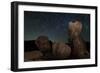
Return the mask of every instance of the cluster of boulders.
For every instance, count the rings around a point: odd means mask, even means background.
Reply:
[[[88,53],[86,45],[84,41],[80,35],[80,34],[82,30],[82,25],[81,21],[77,20],[69,22],[68,31],[70,32],[68,32],[70,40],[70,42],[69,40],[70,45],[67,44],[62,42],[50,42],[47,36],[39,36],[35,41],[36,46],[38,47],[39,51],[34,51],[30,53],[34,54],[32,55],[29,53],[24,54],[27,55],[25,56],[29,55],[33,56],[32,60],[47,60],[62,59],[78,59],[89,58],[90,56],[89,51]]]

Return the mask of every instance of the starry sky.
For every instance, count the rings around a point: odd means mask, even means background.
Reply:
[[[82,22],[83,26],[82,32],[81,35],[85,41],[90,41],[90,14],[81,14],[77,13],[79,14],[71,13],[61,13],[45,12],[36,12],[28,11],[24,11],[24,40],[35,40],[38,36],[45,35],[43,36],[48,36],[49,40],[53,41],[54,42],[66,42],[67,44],[68,40],[68,36],[69,38],[68,33],[68,25],[69,21],[71,21],[77,19],[78,19]]]

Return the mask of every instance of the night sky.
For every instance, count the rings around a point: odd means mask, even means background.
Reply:
[[[54,42],[68,42],[68,36],[69,38],[68,33],[68,25],[69,21],[75,20],[76,19],[80,19],[83,25],[83,27],[81,35],[84,39],[86,41],[90,41],[90,15],[88,14],[82,14],[66,13],[59,13],[43,12],[38,12],[24,11],[24,40],[34,40],[39,36],[43,35],[48,36],[49,40],[53,41]]]

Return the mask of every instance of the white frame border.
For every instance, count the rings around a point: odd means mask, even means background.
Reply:
[[[67,66],[82,65],[95,64],[95,45],[96,47],[95,42],[95,25],[94,25],[96,21],[94,20],[96,19],[95,16],[95,9],[91,9],[79,8],[71,8],[67,7],[69,8],[65,7],[67,8],[59,7],[53,7],[43,6],[39,6],[31,5],[33,6],[23,5],[19,5],[18,8],[18,46],[19,44],[18,49],[18,68],[36,68],[45,67],[60,66]],[[77,13],[90,14],[91,20],[90,18],[91,23],[90,21],[91,25],[90,23],[91,27],[91,30],[90,35],[91,33],[90,37],[91,35],[91,41],[90,39],[91,43],[91,47],[90,45],[91,48],[90,53],[91,51],[90,55],[90,59],[86,59],[72,60],[68,60],[52,61],[46,61],[30,62],[24,62],[24,11],[37,11],[50,12],[54,12],[69,13]]]

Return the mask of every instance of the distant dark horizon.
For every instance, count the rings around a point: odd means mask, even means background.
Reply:
[[[69,21],[75,20],[76,19],[80,19],[81,23],[82,21],[83,27],[81,35],[85,41],[90,41],[90,14],[83,14],[67,13],[59,13],[43,12],[36,12],[28,11],[24,11],[24,38],[25,42],[27,40],[35,40],[38,36],[45,35],[43,36],[48,36],[49,40],[53,41],[54,42],[66,42],[64,43],[68,42],[68,37],[69,39],[68,32],[68,25]]]

